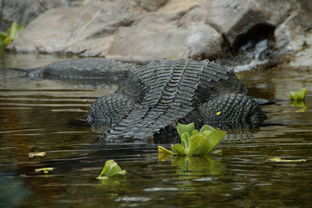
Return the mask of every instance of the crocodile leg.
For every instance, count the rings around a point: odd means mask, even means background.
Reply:
[[[120,94],[110,94],[99,98],[92,104],[86,119],[87,121],[95,130],[103,132],[112,127],[119,122],[134,108],[135,104],[135,103],[131,98],[130,100],[127,96]]]

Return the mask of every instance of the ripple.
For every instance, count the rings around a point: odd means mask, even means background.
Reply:
[[[115,201],[122,202],[146,202],[151,200],[151,198],[145,197],[137,197],[123,196],[125,197],[120,197],[115,200]]]
[[[145,188],[144,191],[148,192],[152,192],[167,191],[177,191],[180,189],[173,187],[152,187],[150,188]]]

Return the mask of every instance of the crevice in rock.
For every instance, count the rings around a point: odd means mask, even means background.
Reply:
[[[221,57],[216,60],[216,62],[233,68],[236,72],[254,69],[263,69],[274,66],[276,63],[276,54],[274,45],[275,43],[274,34],[275,26],[265,23],[261,23],[255,25],[245,33],[237,36],[233,44],[231,46],[224,35],[224,50],[227,51],[227,57]]]
[[[266,39],[269,40],[273,40],[275,26],[265,23],[261,23],[254,26],[245,33],[238,36],[236,38],[231,48],[234,53],[239,52],[237,51],[241,50],[245,51],[254,48],[261,41]]]

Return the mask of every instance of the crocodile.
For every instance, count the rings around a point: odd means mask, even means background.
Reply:
[[[247,124],[253,126],[259,125],[267,118],[258,105],[263,101],[250,97],[246,88],[231,69],[208,61],[182,60],[162,60],[158,61],[153,61],[143,66],[130,71],[126,80],[122,81],[119,87],[114,94],[106,95],[97,99],[92,105],[87,116],[87,120],[90,125],[96,128],[101,128],[103,135],[107,140],[126,139],[146,139],[161,134],[171,127],[177,122],[187,122],[194,121],[198,124],[209,124],[214,126],[225,125]]]
[[[61,61],[42,66],[24,69],[16,68],[10,68],[12,69],[26,72],[26,76],[34,80],[39,79],[44,79],[67,80],[80,80],[78,81],[86,80],[93,81],[97,80],[109,82],[116,82],[122,80],[128,76],[129,72],[137,68],[136,64],[127,63],[113,60],[109,59],[99,58],[82,58],[78,59],[73,59]]]

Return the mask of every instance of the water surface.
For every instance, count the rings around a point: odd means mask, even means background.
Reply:
[[[254,96],[277,100],[276,105],[262,106],[269,118],[269,122],[280,124],[261,127],[257,132],[232,135],[218,147],[224,152],[219,156],[185,158],[180,157],[158,160],[157,145],[151,142],[133,143],[100,143],[95,134],[88,127],[73,125],[71,120],[83,118],[92,102],[96,97],[113,92],[116,88],[116,84],[107,84],[95,85],[76,82],[64,82],[49,80],[30,80],[22,76],[22,73],[5,69],[9,67],[32,67],[50,63],[65,58],[52,56],[16,55],[1,56],[0,79],[0,207],[206,207],[243,207],[284,208],[311,207],[312,199],[312,164],[311,160],[312,142],[312,98],[310,93],[305,103],[305,107],[292,106],[288,100],[288,92],[306,87],[312,92],[312,72],[287,71],[280,68],[263,71],[241,72],[239,75]],[[128,172],[127,176],[103,182],[95,180],[107,159],[113,159]],[[305,162],[278,163],[268,161],[273,157],[280,157],[284,159],[305,159]],[[35,169],[52,166],[54,170],[51,174],[36,173]],[[29,152],[46,152],[47,156],[40,158],[28,158]]]

